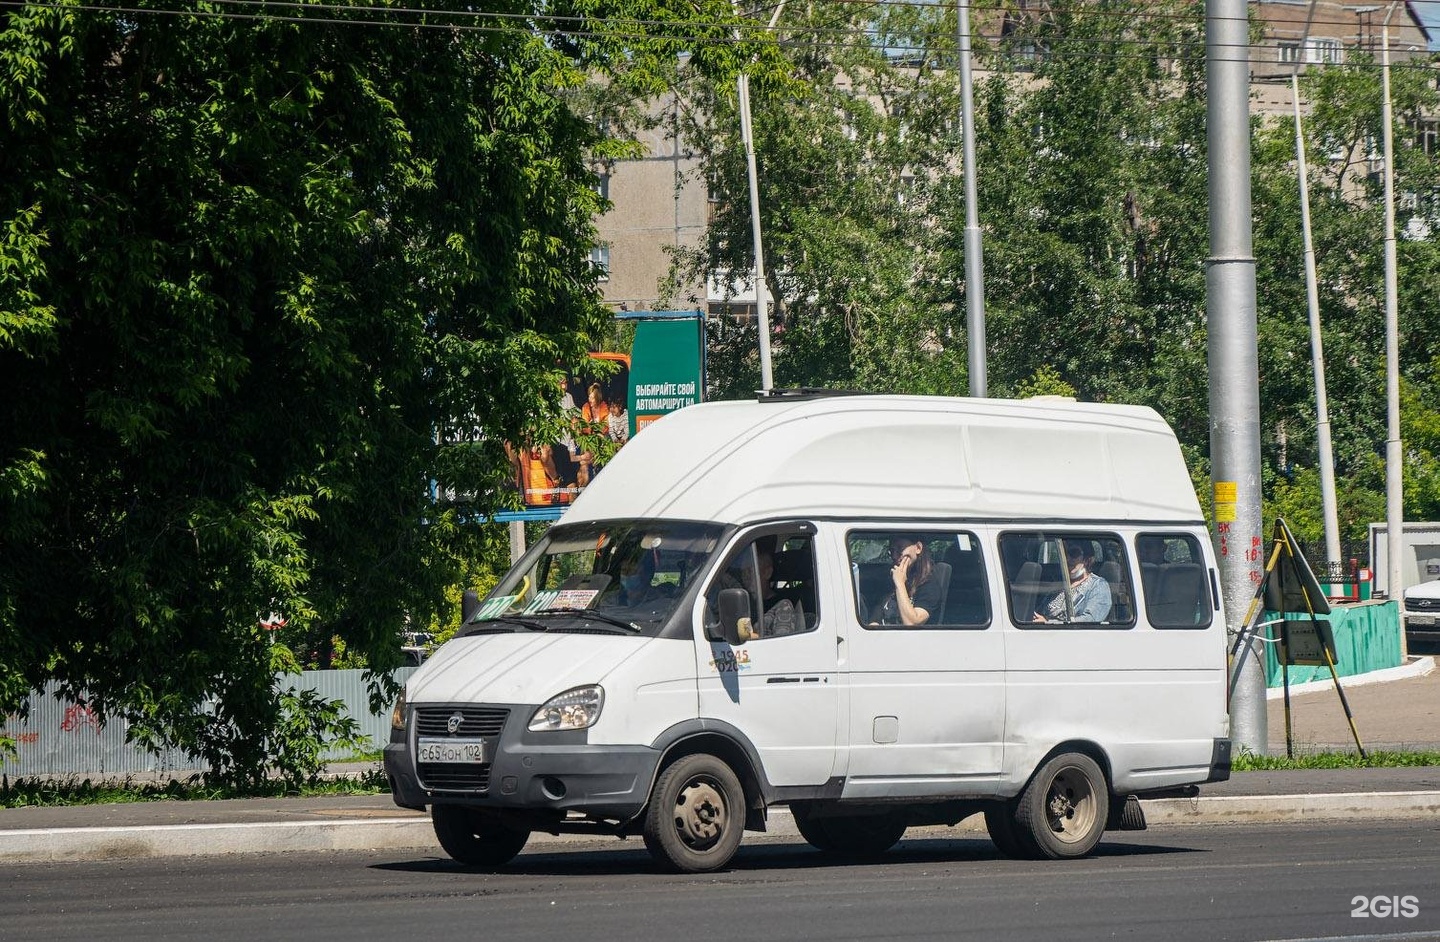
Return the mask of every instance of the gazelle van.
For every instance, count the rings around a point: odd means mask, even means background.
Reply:
[[[1085,856],[1108,828],[1144,827],[1136,797],[1195,794],[1197,784],[1229,777],[1224,624],[1213,555],[1193,487],[1173,432],[1150,408],[1065,401],[792,394],[694,406],[668,416],[635,438],[503,579],[462,628],[412,676],[394,712],[385,763],[397,805],[430,810],[439,843],[457,861],[493,868],[516,856],[532,832],[638,835],[664,867],[700,872],[725,866],[747,830],[765,830],[769,808],[788,806],[804,839],[830,854],[877,854],[897,843],[908,826],[950,824],[980,813],[997,847],[1008,856],[1055,858]]]

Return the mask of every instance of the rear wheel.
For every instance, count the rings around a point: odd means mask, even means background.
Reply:
[[[454,860],[472,867],[497,868],[509,862],[522,850],[529,838],[529,832],[508,827],[491,817],[462,806],[450,805],[434,805],[431,812],[433,828],[441,846]]]
[[[1082,754],[1070,753],[1056,756],[1045,763],[1032,779],[1018,800],[1014,817],[1015,825],[1024,843],[1034,845],[1031,856],[1053,859],[1084,857],[1093,849],[1103,834],[1108,816],[1109,792],[1104,775],[1094,760]]]
[[[742,837],[745,818],[744,792],[735,774],[723,761],[711,755],[702,753],[683,757],[665,769],[658,778],[646,813],[643,831],[644,841],[651,854],[662,867],[679,872],[704,872],[719,869],[728,863],[738,848]]]

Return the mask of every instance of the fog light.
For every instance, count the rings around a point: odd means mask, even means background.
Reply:
[[[541,791],[549,800],[556,801],[563,799],[566,794],[566,788],[564,783],[561,779],[551,776],[547,776],[541,779]]]

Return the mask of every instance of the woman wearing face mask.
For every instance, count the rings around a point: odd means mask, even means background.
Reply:
[[[1112,606],[1112,594],[1108,582],[1093,572],[1094,554],[1090,540],[1066,543],[1069,588],[1058,593],[1034,614],[1033,621],[1039,623],[1102,623],[1108,616]],[[1069,596],[1069,607],[1067,611],[1067,591]]]
[[[625,606],[633,606],[649,600],[653,594],[653,581],[657,566],[656,550],[643,550],[628,559],[621,565],[620,587],[617,598],[618,604]]]
[[[871,614],[871,624],[916,626],[926,624],[940,607],[940,585],[932,578],[934,567],[927,546],[919,536],[898,536],[891,540],[890,552],[893,565],[891,575],[894,591],[881,602]]]

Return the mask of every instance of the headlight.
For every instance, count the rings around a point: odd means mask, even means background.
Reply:
[[[391,722],[392,729],[401,730],[405,728],[405,722],[406,702],[405,689],[402,687],[392,711]]]
[[[539,708],[532,717],[528,727],[529,731],[550,731],[586,729],[598,720],[603,704],[604,696],[602,688],[597,685],[572,689],[553,697]]]

